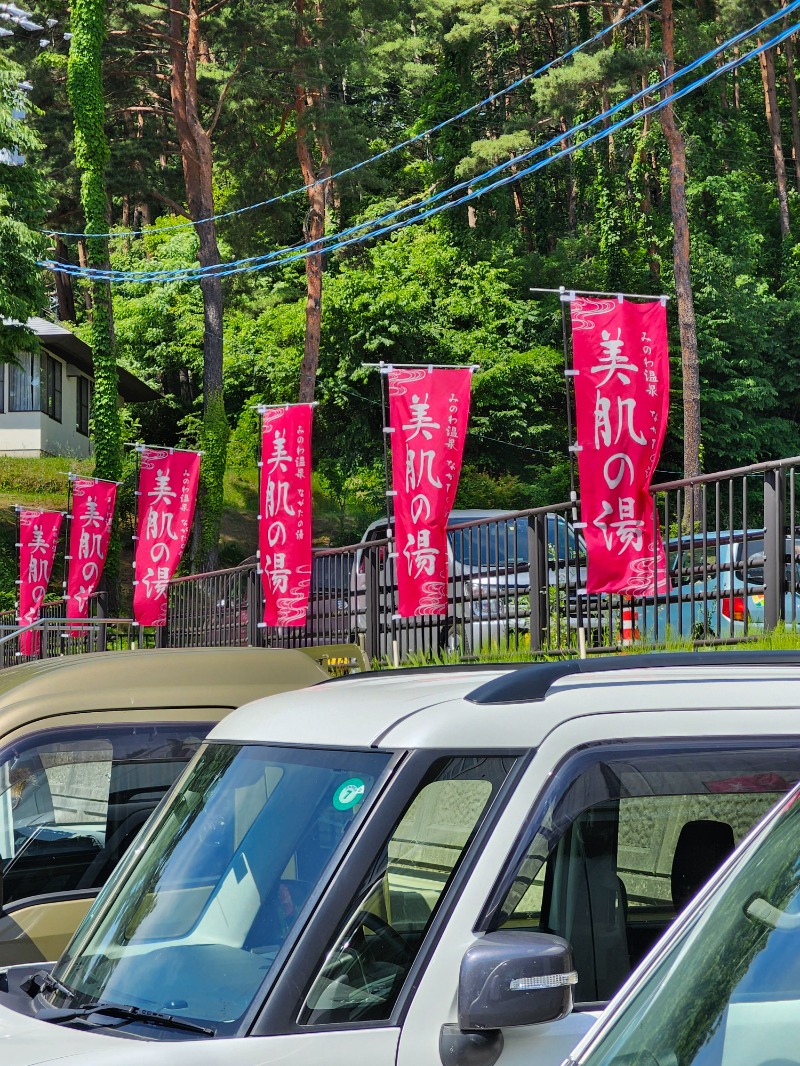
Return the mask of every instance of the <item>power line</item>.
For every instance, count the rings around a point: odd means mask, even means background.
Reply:
[[[87,270],[67,264],[45,264],[51,269],[78,276],[91,276],[117,282],[174,281],[249,272],[294,261],[310,254],[333,251],[398,229],[475,199],[508,183],[516,181],[601,140],[647,115],[660,110],[669,103],[683,97],[787,38],[800,27],[795,26],[743,56],[738,57],[664,99],[633,114],[579,144],[574,143],[574,135],[610,117],[646,96],[661,90],[678,78],[684,76],[728,48],[757,33],[800,6],[800,0],[794,0],[791,4],[754,27],[735,36],[694,61],[681,71],[641,91],[597,116],[552,139],[541,146],[496,166],[483,174],[421,201],[323,239],[265,255],[208,267],[186,268],[177,271],[133,272],[114,271],[104,272]],[[485,187],[469,191],[467,195],[449,203],[429,208],[414,218],[386,225],[381,225],[408,212],[436,202],[454,192],[486,179],[558,144],[572,139],[573,143],[566,148],[532,166],[516,172]],[[361,233],[346,240],[341,239],[353,233]]]
[[[483,108],[561,63],[596,43],[655,4],[658,0],[648,0],[643,4],[615,22],[606,26],[591,38],[577,45],[562,55],[550,61],[535,71],[522,77],[478,103],[474,104],[424,131],[409,138],[364,160],[324,178],[263,201],[197,220],[159,227],[155,232],[160,233],[189,228],[238,215],[271,205],[329,183],[363,168],[438,132],[453,123]],[[143,235],[154,232],[152,228],[147,230],[132,230],[110,233],[91,233],[67,231],[41,230],[46,236],[117,239]]]

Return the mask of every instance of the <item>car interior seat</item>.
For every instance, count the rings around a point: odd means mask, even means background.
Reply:
[[[680,832],[673,859],[671,874],[671,894],[676,913],[681,911],[736,847],[732,826],[724,822],[707,819],[699,819],[685,823]]]
[[[580,1002],[604,1002],[611,998],[630,972],[631,967],[626,928],[627,916],[627,892],[617,872],[614,854],[614,813],[599,808],[584,814],[560,840],[547,865],[543,906],[543,928],[568,940],[571,944],[579,977],[575,998]]]

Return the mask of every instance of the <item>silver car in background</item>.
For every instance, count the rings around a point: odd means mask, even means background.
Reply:
[[[378,571],[373,586],[379,617],[380,655],[390,654],[390,631],[406,652],[457,650],[468,653],[493,646],[517,646],[521,636],[526,643],[531,623],[529,518],[498,509],[453,509],[448,519],[449,609],[447,619],[401,619],[396,616],[396,565],[387,537],[388,519],[378,519],[366,529],[354,562],[351,586],[357,597],[357,617],[361,633],[367,628],[367,567],[371,565]],[[541,523],[545,542],[542,546],[547,589],[575,590],[585,579],[585,548],[583,540],[562,515],[549,512]]]

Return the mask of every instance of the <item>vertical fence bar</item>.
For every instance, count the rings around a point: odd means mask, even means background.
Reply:
[[[764,574],[765,582],[764,629],[774,629],[781,619],[783,604],[783,579],[785,548],[785,538],[783,530],[783,470],[779,467],[765,471],[764,479],[764,507],[765,547]]]
[[[796,507],[795,484],[795,469],[792,465],[788,470],[789,496],[788,526],[787,530],[788,538],[788,548],[789,586],[790,598],[789,619],[793,627],[797,620],[797,548],[795,519]]]
[[[530,610],[530,649],[537,652],[549,650],[547,629],[548,624],[547,560],[546,521],[538,514],[533,516],[533,521],[528,522],[529,590]]]

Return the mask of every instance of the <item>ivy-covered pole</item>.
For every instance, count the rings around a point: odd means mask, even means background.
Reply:
[[[104,128],[104,102],[102,78],[101,50],[105,35],[105,0],[73,0],[71,10],[71,37],[67,76],[68,94],[73,111],[75,160],[81,176],[81,200],[88,234],[108,233],[105,171],[110,155]],[[96,476],[119,482],[122,472],[122,445],[118,401],[118,378],[115,354],[113,319],[110,283],[92,280],[90,284],[92,300],[90,341],[93,352],[94,382],[92,425]],[[112,615],[118,613],[119,536],[111,535],[102,582],[108,594],[107,608]],[[87,237],[88,266],[103,269],[109,266],[107,239],[101,237]]]
[[[71,37],[67,77],[68,94],[73,111],[75,160],[81,176],[81,200],[85,218],[87,234],[108,232],[107,204],[105,173],[110,153],[104,129],[104,104],[101,61],[101,50],[105,35],[105,0],[73,0],[71,8]],[[93,432],[96,476],[111,480],[120,480],[122,465],[121,428],[117,403],[118,385],[110,285],[106,282],[91,281],[92,306],[91,335],[94,369]],[[107,240],[103,237],[87,237],[87,257],[90,268],[106,269],[109,265]]]

